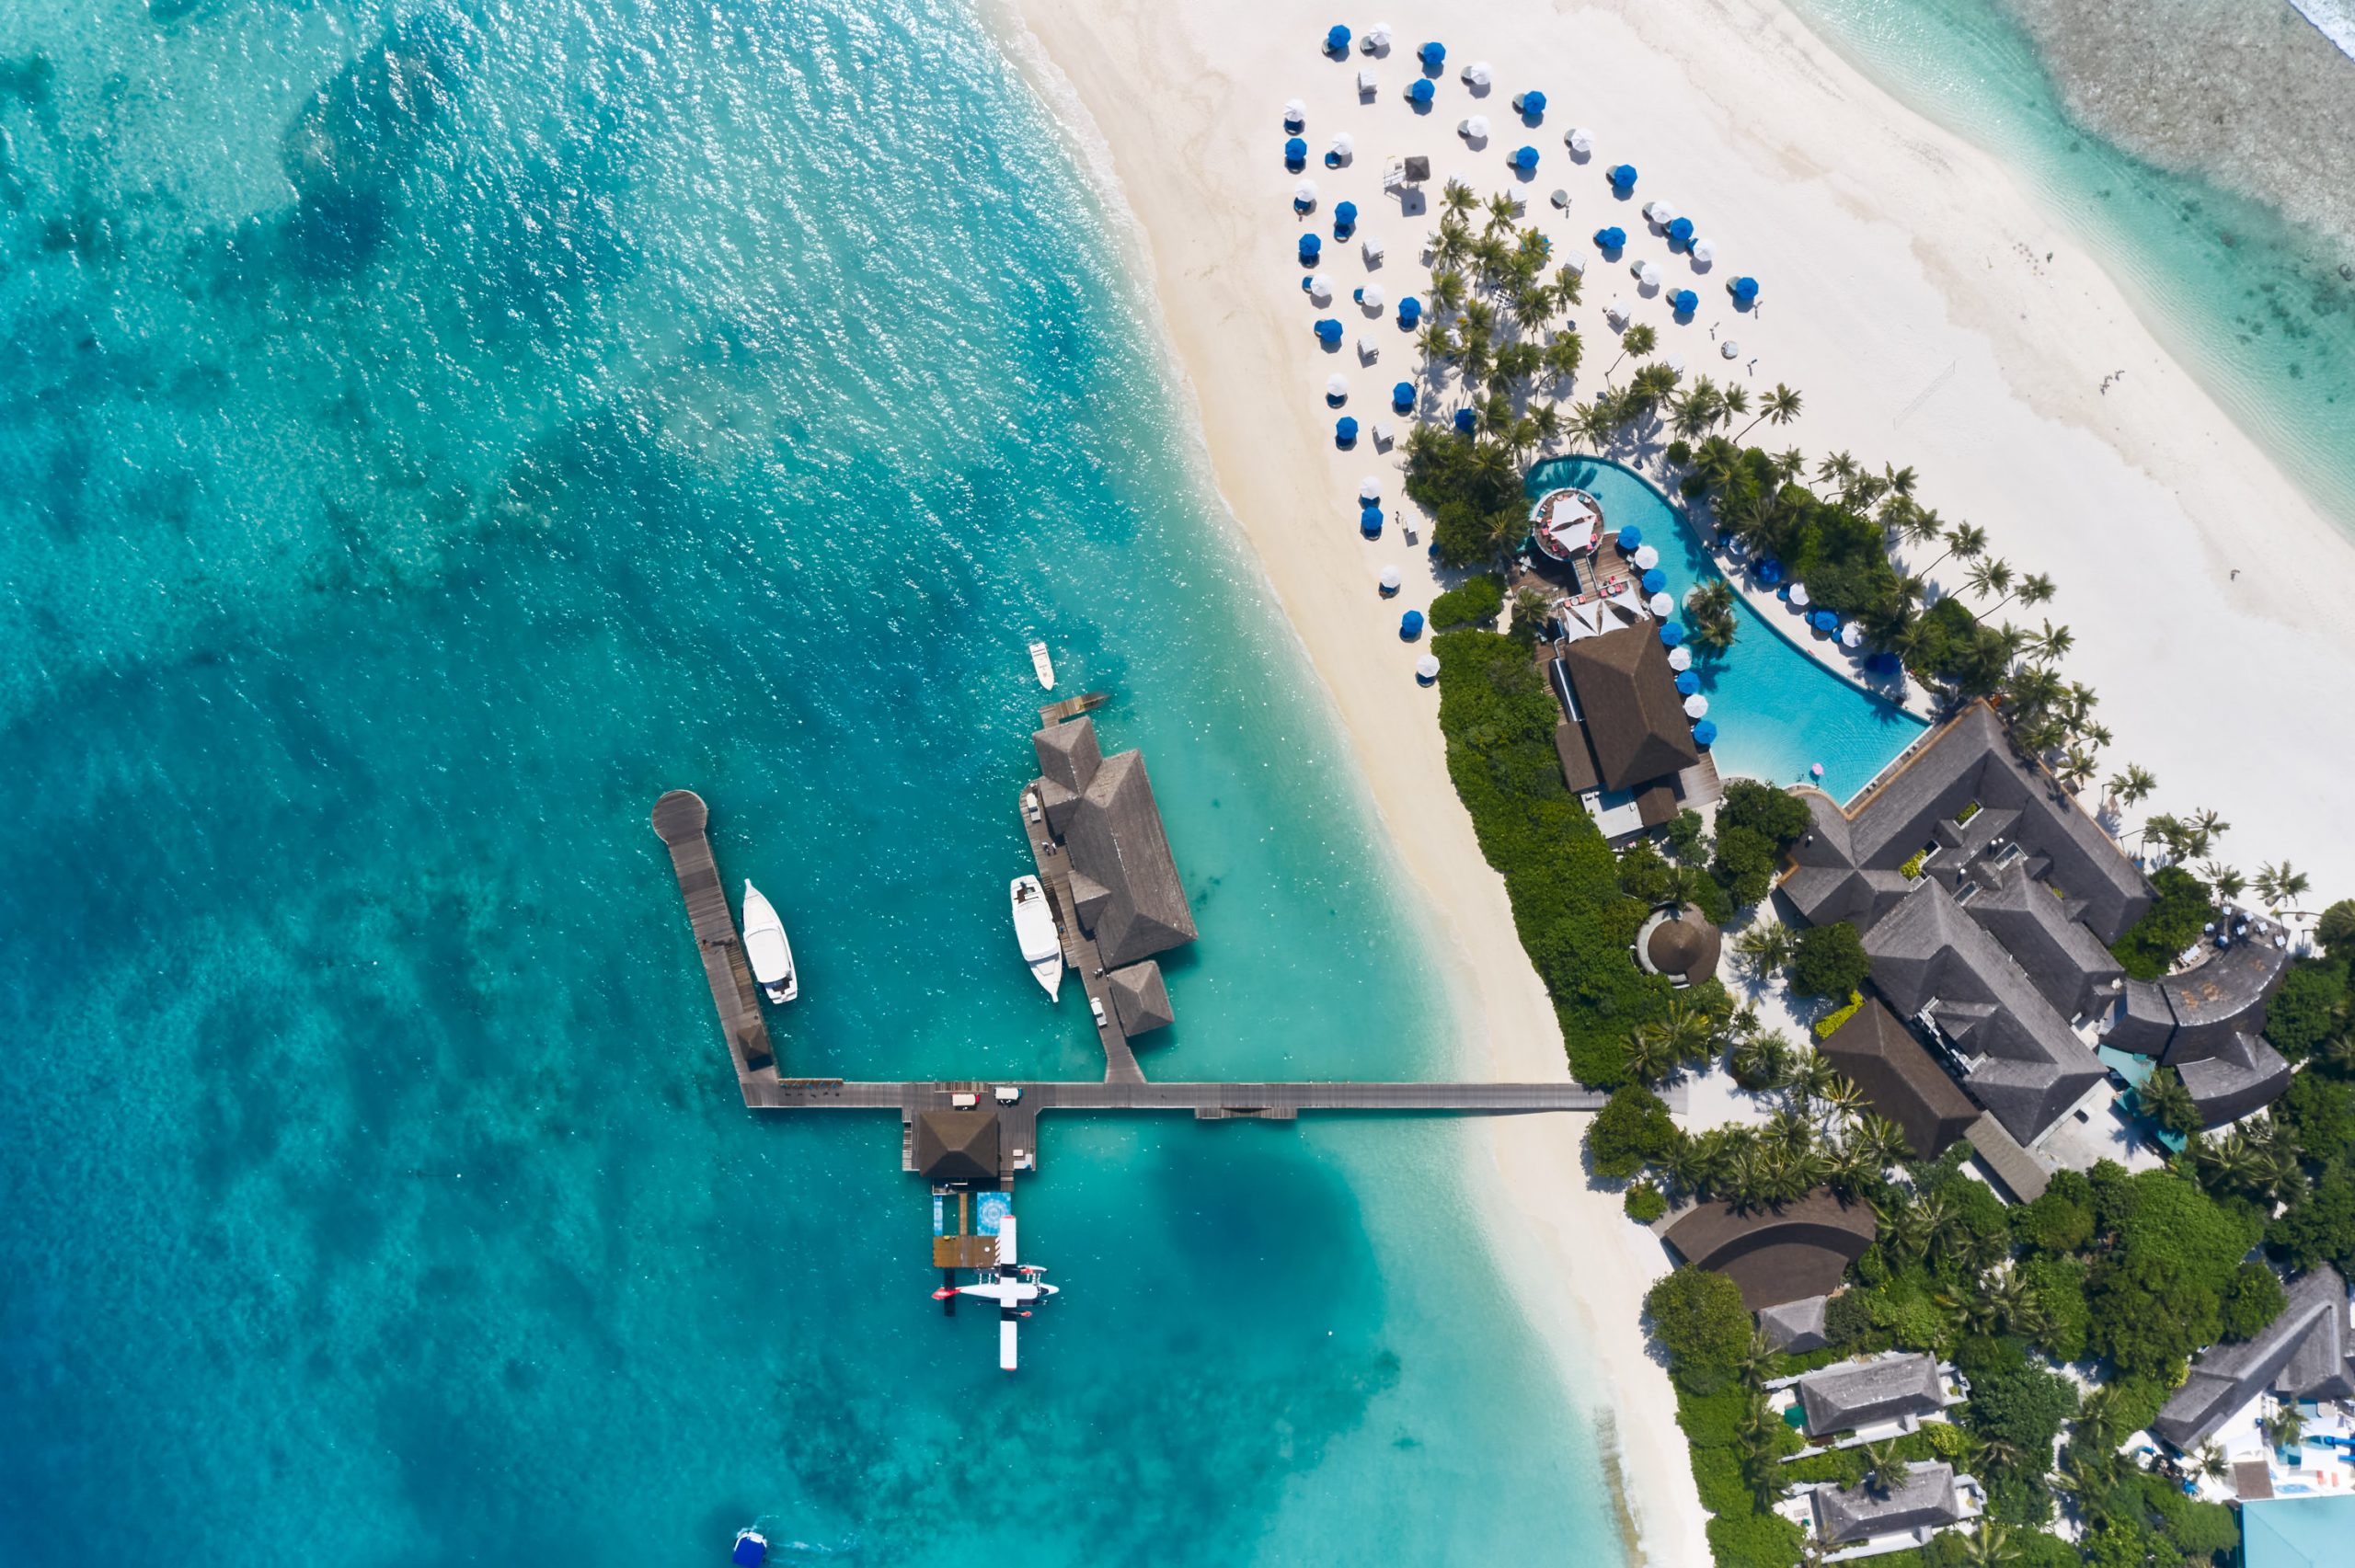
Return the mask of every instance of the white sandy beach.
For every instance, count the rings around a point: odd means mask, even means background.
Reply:
[[[1716,0],[1671,6],[1569,7],[1508,0],[1474,9],[1408,4],[1383,9],[1397,41],[1385,59],[1327,60],[1317,45],[1335,20],[1361,32],[1376,19],[1286,0],[1012,0],[1044,58],[1028,63],[1084,143],[1107,148],[1224,496],[1336,703],[1390,837],[1430,910],[1464,994],[1467,1072],[1507,1079],[1565,1071],[1555,1020],[1446,776],[1431,692],[1415,687],[1396,614],[1431,591],[1419,546],[1358,540],[1355,493],[1369,474],[1398,506],[1397,453],[1336,452],[1325,378],[1347,374],[1358,418],[1388,418],[1388,388],[1419,368],[1407,335],[1351,309],[1350,289],[1377,280],[1393,298],[1421,288],[1420,243],[1438,213],[1406,219],[1378,188],[1385,155],[1419,154],[1483,192],[1512,186],[1504,160],[1524,142],[1541,152],[1527,216],[1587,263],[1585,395],[1616,352],[1600,307],[1622,295],[1695,373],[1804,392],[1805,416],[1753,440],[1916,468],[1924,502],[1988,531],[1993,553],[2060,584],[2047,614],[2077,634],[2065,673],[2097,689],[2116,741],[2103,771],[2139,761],[2161,781],[2143,811],[2215,808],[2233,825],[2220,853],[2246,871],[2286,857],[2314,877],[2313,904],[2355,891],[2355,843],[2338,827],[2355,807],[2338,679],[2355,664],[2355,537],[2318,514],[2156,344],[2099,268],[1986,156],[1894,105],[1772,4]],[[1499,1169],[1496,1246],[1582,1395],[1608,1415],[1645,1557],[1662,1564],[1708,1559],[1667,1380],[1645,1353],[1638,1299],[1663,1263],[1657,1244],[1583,1182],[1575,1128],[1549,1117],[1483,1124]],[[1302,292],[1280,107],[1304,97],[1334,305],[1316,309]],[[1703,303],[1683,326],[1585,238],[1612,223]],[[1701,276],[1645,229],[1639,208],[1657,197],[1698,218],[1718,258]],[[1429,38],[1450,47],[1436,112],[1417,119],[1400,96]],[[1348,198],[1389,252],[1376,273],[1331,236],[1331,205]],[[1309,326],[1330,314],[1381,342],[1375,363],[1322,351]],[[1741,273],[1762,280],[1762,311],[1738,317],[1724,285]],[[1634,201],[1614,200],[1602,171],[1626,159],[1643,170]],[[1527,86],[1550,97],[1542,128],[1524,130],[1510,100]],[[1494,91],[1476,101],[1457,74],[1475,59],[1497,63]],[[1356,136],[1355,163],[1328,171],[1320,156],[1337,130]],[[1473,111],[1493,121],[1486,147],[1468,149],[1454,126]],[[1594,156],[1574,164],[1562,140],[1572,124],[1594,132]],[[1398,601],[1376,598],[1375,573],[1393,563],[1407,574]],[[1721,361],[1710,327],[1740,339],[1740,360]],[[1371,65],[1381,89],[1361,103],[1353,78]],[[1546,204],[1557,186],[1573,197],[1567,216]]]

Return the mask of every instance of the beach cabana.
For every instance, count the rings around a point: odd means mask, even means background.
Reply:
[[[1697,693],[1699,690],[1699,675],[1688,668],[1676,673],[1674,681],[1675,689],[1681,697]]]
[[[1418,400],[1418,394],[1412,383],[1401,381],[1394,385],[1393,399],[1394,411],[1403,415],[1412,411]]]
[[[1428,108],[1435,99],[1435,86],[1429,79],[1419,78],[1411,82],[1407,88],[1405,95],[1409,103],[1419,109]]]
[[[1623,553],[1634,551],[1643,545],[1644,535],[1638,526],[1628,525],[1621,528],[1616,534],[1617,546]]]
[[[1400,590],[1402,579],[1400,570],[1396,565],[1383,567],[1378,580],[1379,591],[1383,597],[1391,597]]]
[[[1353,446],[1358,437],[1359,426],[1355,418],[1346,416],[1338,420],[1336,426],[1336,445],[1345,449]]]
[[[1403,328],[1412,329],[1418,325],[1422,309],[1419,300],[1413,296],[1407,296],[1399,300],[1397,307],[1397,324]]]
[[[1358,217],[1358,209],[1353,202],[1345,200],[1337,204],[1333,212],[1334,235],[1337,239],[1346,240],[1354,227]]]
[[[1698,298],[1695,292],[1688,289],[1677,291],[1671,294],[1669,302],[1673,311],[1679,315],[1689,316],[1697,309]]]
[[[1729,292],[1738,303],[1746,305],[1754,302],[1759,292],[1759,284],[1754,278],[1745,276],[1734,279],[1729,286]]]
[[[1573,127],[1566,132],[1565,143],[1574,158],[1583,158],[1591,153],[1592,145],[1591,132],[1581,127]]]
[[[1335,134],[1329,145],[1326,160],[1327,167],[1338,167],[1350,162],[1354,156],[1354,140],[1350,133],[1345,132]]]
[[[1493,69],[1489,63],[1483,61],[1467,65],[1462,73],[1462,78],[1469,86],[1485,90],[1491,85],[1493,78]]]
[[[1476,114],[1468,117],[1459,122],[1459,134],[1470,142],[1484,142],[1489,134],[1489,123],[1485,116]]]
[[[1665,622],[1660,628],[1659,636],[1662,644],[1671,648],[1674,648],[1683,642],[1685,635],[1681,625],[1673,622]]]
[[[1426,41],[1418,51],[1419,57],[1425,70],[1435,74],[1443,67],[1446,52],[1443,43],[1437,41]]]
[[[1517,96],[1513,100],[1513,107],[1527,119],[1533,121],[1542,118],[1547,102],[1545,93],[1537,90],[1531,90]]]
[[[1345,377],[1336,374],[1329,377],[1326,385],[1326,396],[1329,406],[1337,406],[1345,402],[1348,395],[1348,384]]]
[[[1706,718],[1695,722],[1693,727],[1692,737],[1696,745],[1703,748],[1710,747],[1717,737],[1718,729],[1714,722]]]
[[[1288,100],[1283,107],[1283,126],[1286,131],[1296,133],[1304,128],[1306,112],[1305,101],[1297,97]],[[1305,151],[1304,143],[1302,150],[1304,157]]]
[[[1670,649],[1666,657],[1668,664],[1671,670],[1682,672],[1689,669],[1694,661],[1690,648],[1678,647]]]
[[[1683,710],[1688,716],[1696,720],[1706,716],[1709,706],[1706,697],[1696,693],[1686,697],[1683,704]]]
[[[1706,267],[1714,262],[1714,247],[1711,242],[1706,239],[1694,239],[1688,248],[1688,254],[1696,265]]]
[[[1476,415],[1472,408],[1458,408],[1453,418],[1454,428],[1458,432],[1467,435],[1472,434],[1476,427]]]
[[[1416,666],[1416,677],[1419,684],[1428,687],[1435,683],[1441,672],[1440,661],[1436,656],[1427,653],[1419,658]]]
[[[1421,611],[1410,610],[1402,614],[1399,634],[1402,640],[1412,641],[1419,637],[1422,631],[1425,618]]]
[[[1593,236],[1593,243],[1599,247],[1607,251],[1617,251],[1624,248],[1626,239],[1626,231],[1614,225],[1596,231]]]
[[[1361,99],[1369,97],[1377,93],[1379,86],[1379,74],[1370,67],[1359,71],[1357,77],[1357,87]]]
[[[1607,176],[1614,189],[1624,195],[1634,189],[1637,181],[1638,172],[1633,164],[1621,164],[1613,167]]]
[[[1340,322],[1332,318],[1323,318],[1315,323],[1315,331],[1321,343],[1327,348],[1337,348],[1342,340],[1344,330]]]
[[[1303,169],[1308,151],[1304,139],[1296,136],[1288,139],[1284,144],[1284,162],[1289,171],[1297,173]]]
[[[1538,165],[1539,157],[1538,152],[1534,146],[1524,145],[1517,150],[1511,160],[1512,166],[1523,176],[1533,175]]]
[[[1360,522],[1361,533],[1368,538],[1379,536],[1384,519],[1384,509],[1378,505],[1369,505],[1361,509]]]
[[[1689,245],[1695,234],[1695,226],[1689,217],[1677,217],[1665,224],[1665,233],[1671,246],[1682,246]]]
[[[1350,29],[1346,26],[1335,24],[1328,29],[1325,40],[1325,50],[1327,54],[1338,57],[1348,54],[1351,40]]]

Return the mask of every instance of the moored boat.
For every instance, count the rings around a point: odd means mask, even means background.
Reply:
[[[748,879],[743,888],[742,939],[753,975],[772,1002],[782,1004],[798,997],[798,978],[786,932],[773,906]]]
[[[1047,644],[1041,640],[1030,642],[1028,649],[1038,681],[1043,689],[1052,690],[1055,685],[1056,678]]]
[[[1013,878],[1010,887],[1013,919],[1021,952],[1032,973],[1052,1000],[1057,998],[1065,965],[1053,914],[1042,886],[1036,875]]]

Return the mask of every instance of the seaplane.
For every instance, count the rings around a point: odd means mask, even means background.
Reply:
[[[999,1367],[1008,1373],[1017,1369],[1017,1336],[1019,1319],[1029,1317],[1032,1306],[1058,1294],[1060,1288],[1044,1283],[1040,1277],[1047,1271],[1040,1265],[1017,1264],[1016,1219],[1009,1213],[1002,1220],[998,1239],[998,1266],[982,1271],[976,1283],[957,1287],[944,1286],[931,1293],[933,1299],[946,1301],[961,1295],[995,1302],[999,1310]]]

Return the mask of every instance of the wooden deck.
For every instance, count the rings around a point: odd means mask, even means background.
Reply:
[[[693,928],[721,1026],[750,1104],[755,1078],[775,1080],[775,1054],[760,1007],[760,998],[706,835],[707,807],[692,791],[677,790],[662,795],[653,808],[652,824],[668,850]]]
[[[804,1079],[747,1084],[747,1104],[763,1109],[897,1110],[911,1117],[918,1111],[950,1109],[954,1093],[978,1093],[983,1108],[994,1108],[1017,1128],[1034,1128],[1039,1115],[1049,1110],[1132,1112],[1189,1112],[1200,1119],[1248,1117],[1290,1120],[1304,1110],[1388,1112],[1482,1112],[1495,1114],[1598,1110],[1610,1099],[1607,1092],[1585,1088],[1567,1079],[1558,1082],[1070,1082],[999,1080],[963,1082],[893,1082]],[[1018,1088],[1022,1097],[1017,1105],[995,1105],[992,1094],[999,1087]],[[1679,1085],[1667,1096],[1673,1110],[1683,1097]],[[1032,1150],[1028,1133],[1008,1146]]]

